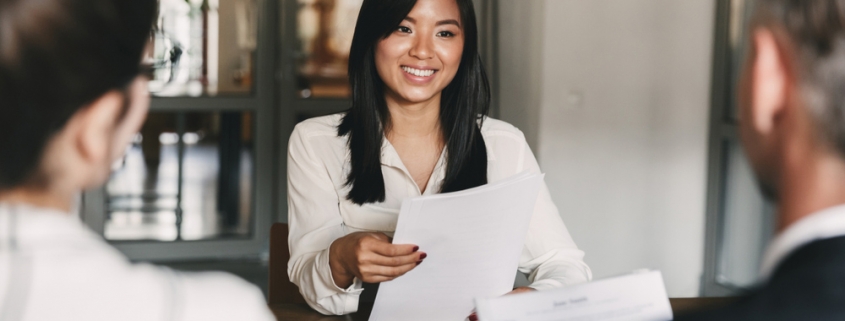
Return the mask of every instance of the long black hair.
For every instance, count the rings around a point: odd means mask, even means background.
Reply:
[[[351,154],[351,169],[345,183],[352,188],[346,198],[358,205],[385,201],[385,189],[380,157],[385,128],[389,127],[390,115],[385,101],[384,84],[377,72],[374,53],[379,42],[390,35],[406,17],[416,4],[417,0],[364,0],[358,19],[349,58],[349,75],[352,91],[352,107],[347,112],[338,128],[338,136],[349,135],[348,144]],[[440,114],[440,125],[446,146],[446,174],[440,192],[452,192],[487,184],[487,156],[486,146],[480,130],[484,117],[488,114],[490,102],[490,89],[488,80],[478,52],[478,33],[472,0],[456,0],[460,11],[464,36],[464,47],[460,67],[452,81],[442,92]]]

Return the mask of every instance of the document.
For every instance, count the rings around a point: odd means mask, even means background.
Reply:
[[[647,271],[590,282],[559,289],[475,300],[480,321],[602,321],[607,320],[660,321],[671,320],[673,315],[660,271]]]
[[[543,179],[543,175],[524,172],[513,177],[491,184],[458,192],[413,198],[403,201],[393,241],[394,244],[414,244],[429,255],[419,266],[401,277],[388,282],[381,283],[370,318],[371,321],[393,321],[398,320],[417,321],[464,321],[473,311],[475,298],[503,295],[511,291],[528,228]]]

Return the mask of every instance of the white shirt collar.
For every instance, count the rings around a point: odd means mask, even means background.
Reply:
[[[810,215],[794,223],[776,237],[770,244],[763,258],[760,275],[762,280],[770,278],[776,267],[791,253],[801,247],[818,240],[826,239],[845,235],[845,205],[838,205]]]
[[[69,245],[74,240],[99,240],[98,236],[86,228],[80,218],[72,214],[53,209],[43,208],[27,204],[15,204],[0,202],[0,249],[7,244],[11,237],[19,244],[31,244],[31,242],[40,242],[46,241],[55,246]]]
[[[404,172],[410,180],[412,176],[402,161],[396,150],[386,137],[384,137],[381,149],[381,163],[382,165],[394,167]],[[426,195],[433,194],[440,190],[440,186],[445,175],[446,147],[444,147],[427,184],[424,193],[418,193],[421,195]],[[418,188],[415,182],[412,181],[414,185]]]

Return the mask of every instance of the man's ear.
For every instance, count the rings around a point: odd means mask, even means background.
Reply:
[[[109,162],[112,147],[111,144],[113,132],[117,123],[117,119],[121,114],[124,103],[124,94],[118,91],[114,90],[108,92],[78,112],[72,119],[73,125],[76,129],[75,145],[79,155],[83,161],[94,164],[100,164]]]
[[[770,29],[759,27],[753,31],[752,39],[754,48],[752,54],[750,115],[745,115],[751,117],[748,123],[752,125],[755,132],[765,135],[772,131],[779,116],[785,109],[789,98],[788,87],[790,82],[789,61],[779,44],[776,36]]]

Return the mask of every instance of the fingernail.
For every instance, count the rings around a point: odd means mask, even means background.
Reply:
[[[472,321],[478,321],[478,319],[476,315],[474,314],[473,314],[469,316],[469,320]]]
[[[427,256],[427,254],[426,253],[422,253],[420,256],[420,260],[422,260],[426,258]]]
[[[416,245],[413,249],[413,252],[417,252],[419,249],[418,245],[417,247]]]
[[[420,265],[422,262],[423,261],[420,261],[416,262],[416,265]]]

